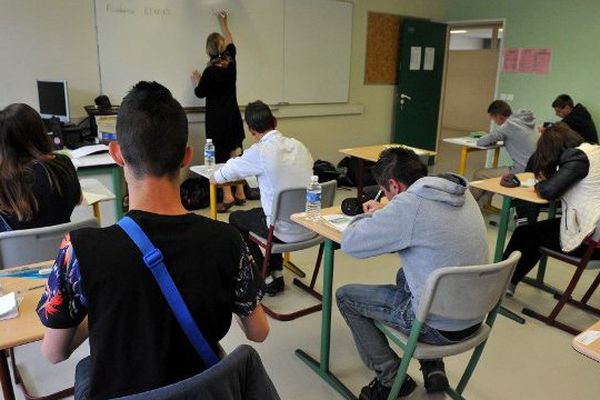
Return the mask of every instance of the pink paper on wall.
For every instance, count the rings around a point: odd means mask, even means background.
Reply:
[[[535,61],[536,49],[524,48],[520,50],[520,56],[519,58],[517,71],[523,73],[530,73],[534,72],[535,68]]]
[[[519,48],[509,48],[505,49],[504,48],[503,71],[511,73],[513,72],[517,72],[518,63],[520,50]]]
[[[541,48],[539,49],[535,49],[534,66],[533,72],[537,74],[548,74],[549,72],[550,63],[552,54],[552,50],[548,48]]]

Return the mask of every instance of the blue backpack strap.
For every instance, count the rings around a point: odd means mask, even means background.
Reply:
[[[150,270],[160,287],[171,309],[183,330],[193,346],[208,368],[216,363],[220,360],[205,339],[190,313],[171,277],[166,268],[161,251],[155,247],[144,232],[134,220],[129,217],[125,216],[117,223],[131,239],[141,251],[144,262]]]

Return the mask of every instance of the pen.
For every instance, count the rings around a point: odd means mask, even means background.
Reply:
[[[377,193],[374,199],[374,201],[378,202],[380,199],[383,193],[383,190],[380,189]]]

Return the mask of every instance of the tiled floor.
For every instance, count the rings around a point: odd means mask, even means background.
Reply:
[[[600,365],[576,353],[570,346],[572,336],[528,318],[524,326],[499,316],[478,368],[465,392],[465,397],[478,400],[505,399],[555,399],[590,400],[600,398]],[[252,345],[258,350],[271,377],[283,399],[342,399],[339,395],[303,364],[294,354],[295,349],[300,348],[318,357],[320,334],[320,312],[291,322],[271,321],[271,334],[265,343]],[[71,361],[53,367],[41,358],[38,343],[17,348],[17,358],[27,380],[40,395],[72,384],[75,363],[88,352],[87,343],[75,353]],[[374,375],[361,364],[349,331],[334,305],[333,313],[331,367],[338,377],[356,394]],[[346,283],[355,282],[388,283],[393,282],[399,263],[398,255],[387,255],[367,260],[357,260],[337,251],[335,263],[334,289]],[[554,303],[550,295],[522,284],[513,299],[507,299],[504,305],[517,312],[526,304],[543,311],[549,311]],[[289,285],[293,276],[286,274],[287,288],[283,296],[267,299],[268,303],[287,311],[312,302]],[[570,266],[550,261],[547,281],[560,287],[566,284],[573,270]],[[456,383],[468,357],[460,355],[445,360],[450,381]],[[597,319],[569,307],[563,314],[565,319],[580,327],[590,326]],[[409,371],[420,385],[410,399],[439,399],[445,396],[428,396],[424,390],[418,364],[413,362]],[[316,249],[294,253],[293,260],[310,272],[316,255]],[[242,332],[234,323],[230,332],[221,343],[227,351],[244,341]],[[584,274],[578,294],[583,292],[594,276],[594,272]],[[495,246],[496,229],[490,226],[488,230],[490,250]],[[338,191],[337,202],[349,195],[349,191]],[[596,293],[593,303],[600,306],[600,293]],[[258,206],[258,202],[250,202],[247,207]],[[18,389],[18,398],[23,399],[22,395]]]

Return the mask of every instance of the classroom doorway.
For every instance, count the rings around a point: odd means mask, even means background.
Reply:
[[[437,142],[437,154],[434,168],[435,172],[457,171],[460,157],[460,147],[443,142],[444,138],[467,136],[472,132],[489,130],[490,122],[487,112],[487,106],[495,99],[498,78],[500,54],[504,32],[502,22],[464,22],[466,23],[448,23],[448,46],[444,88],[441,101],[441,119]],[[469,180],[474,171],[485,166],[487,156],[485,151],[469,153],[465,174]]]

